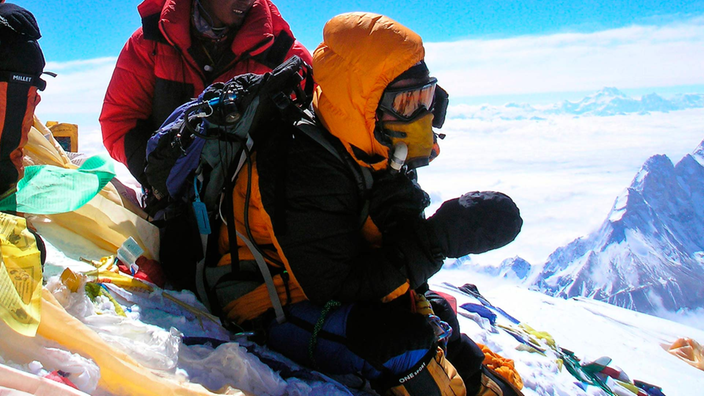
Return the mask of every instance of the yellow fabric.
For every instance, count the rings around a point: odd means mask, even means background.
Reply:
[[[414,298],[415,302],[415,312],[419,313],[425,316],[433,315],[434,313],[432,306],[425,296],[423,294],[412,291],[411,294]]]
[[[100,368],[101,378],[98,386],[112,394],[142,396],[187,395],[215,395],[199,385],[188,383],[180,384],[168,379],[158,377],[140,365],[124,352],[113,347],[105,342],[94,332],[78,320],[67,313],[48,290],[42,289],[42,319],[38,329],[37,334],[54,341],[70,351],[92,359]],[[241,391],[235,395],[245,395]]]
[[[98,196],[76,211],[67,213],[45,216],[38,216],[30,218],[30,222],[47,219],[69,231],[89,240],[102,249],[114,253],[131,235],[144,251],[144,256],[150,259],[158,260],[159,243],[158,228],[123,206],[121,197],[113,185],[109,183]],[[34,125],[30,131],[28,143],[25,147],[25,154],[24,161],[25,165],[51,165],[71,169],[78,168],[70,162],[63,150],[50,134],[47,128],[35,117]]]
[[[0,318],[14,330],[23,335],[33,337],[36,333],[40,318],[42,278],[41,254],[37,247],[35,237],[27,228],[26,222],[23,218],[0,212]]]
[[[355,12],[336,16],[326,23],[323,33],[323,41],[313,53],[313,67],[318,86],[314,94],[314,107],[323,124],[334,136],[338,137],[359,164],[377,170],[386,168],[389,149],[374,138],[374,134],[377,106],[384,90],[396,77],[424,58],[425,52],[420,36],[388,17],[370,13]],[[369,155],[381,156],[381,160],[371,163],[360,160],[351,149],[352,145]]]
[[[516,369],[515,369],[513,360],[505,358],[490,350],[487,346],[477,343],[477,344],[485,355],[483,363],[485,365],[500,375],[513,385],[519,390],[523,388],[523,381]]]
[[[445,355],[442,349],[438,347],[438,352],[434,359],[430,363],[428,368],[432,376],[435,380],[443,396],[466,396],[466,389],[463,380],[455,368],[445,357]]]
[[[386,303],[392,301],[401,296],[407,293],[410,288],[410,283],[407,281],[401,285],[394,290],[393,291],[382,298],[382,302]]]
[[[681,338],[665,349],[670,353],[686,362],[692,366],[704,371],[704,348],[695,340],[688,338]]]
[[[556,344],[552,336],[548,332],[536,330],[529,326],[523,323],[518,326],[526,332],[535,338],[542,340],[545,340],[548,345],[554,349]]]
[[[614,378],[614,382],[620,386],[631,392],[635,395],[639,395],[640,388],[631,383],[615,379]]]
[[[79,167],[72,164],[68,157],[55,140],[48,129],[35,116],[33,125],[28,136],[28,144],[24,147],[25,155],[25,163],[29,162],[32,165],[52,165],[69,169],[75,169]]]

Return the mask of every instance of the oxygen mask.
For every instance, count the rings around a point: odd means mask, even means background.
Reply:
[[[390,165],[392,169],[399,170],[404,164],[410,168],[415,168],[427,165],[438,153],[437,136],[443,139],[444,135],[436,135],[432,128],[441,128],[444,122],[448,99],[447,92],[437,85],[437,78],[429,77],[411,84],[402,79],[399,86],[390,85],[384,92],[379,103],[379,126],[383,136],[381,139],[392,147]]]
[[[424,110],[415,116],[411,121],[382,121],[380,122],[383,133],[390,141],[395,153],[399,150],[398,146],[405,146],[407,150],[405,161],[405,165],[411,168],[416,168],[428,165],[435,143],[434,134],[432,130],[433,115],[429,110]]]

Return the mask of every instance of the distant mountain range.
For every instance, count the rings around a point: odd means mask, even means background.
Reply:
[[[664,310],[672,312],[682,309],[695,309],[704,307],[704,141],[693,153],[685,156],[675,166],[667,156],[657,155],[647,160],[633,180],[631,185],[616,201],[609,215],[598,231],[554,251],[541,270],[535,268],[525,281],[547,294],[566,298],[584,296],[645,313],[658,314]],[[499,270],[505,272],[521,260],[515,258],[503,262]]]
[[[509,103],[502,106],[494,106],[486,105],[478,106],[460,105],[450,107],[449,116],[453,118],[522,120],[542,120],[545,116],[556,115],[595,116],[608,116],[628,114],[647,114],[651,112],[666,112],[696,108],[704,108],[704,94],[678,94],[669,99],[664,98],[657,94],[653,93],[643,96],[639,99],[632,98],[615,88],[607,87],[577,102],[564,101],[558,104],[543,106],[533,106],[526,104]]]

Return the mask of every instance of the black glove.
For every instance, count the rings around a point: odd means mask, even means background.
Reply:
[[[430,203],[429,195],[406,175],[402,173],[393,174],[387,171],[381,171],[373,174],[374,181],[370,196],[369,215],[380,231],[385,232],[406,221],[419,217]]]
[[[428,224],[431,232],[435,237],[440,248],[446,257],[457,258],[473,253],[481,253],[504,246],[515,239],[521,229],[522,223],[519,210],[513,201],[507,195],[497,192],[470,192],[461,197],[445,201],[433,216],[428,219]]]

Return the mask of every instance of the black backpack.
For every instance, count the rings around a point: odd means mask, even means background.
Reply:
[[[221,314],[213,289],[223,280],[235,278],[239,268],[237,254],[232,254],[232,266],[216,267],[220,257],[217,247],[217,235],[221,222],[227,224],[231,252],[236,252],[237,237],[243,240],[255,257],[260,271],[266,284],[279,321],[283,321],[283,310],[262,252],[250,238],[237,232],[234,226],[232,194],[236,176],[251,154],[255,142],[275,136],[272,132],[283,125],[293,125],[348,165],[357,179],[361,195],[371,188],[371,174],[355,165],[329,141],[329,134],[317,125],[309,108],[312,95],[312,73],[310,67],[295,55],[269,73],[239,75],[227,82],[212,84],[197,98],[178,107],[150,139],[147,146],[147,161],[145,172],[153,198],[147,208],[160,230],[160,261],[167,277],[175,288],[193,290],[212,313]]]

